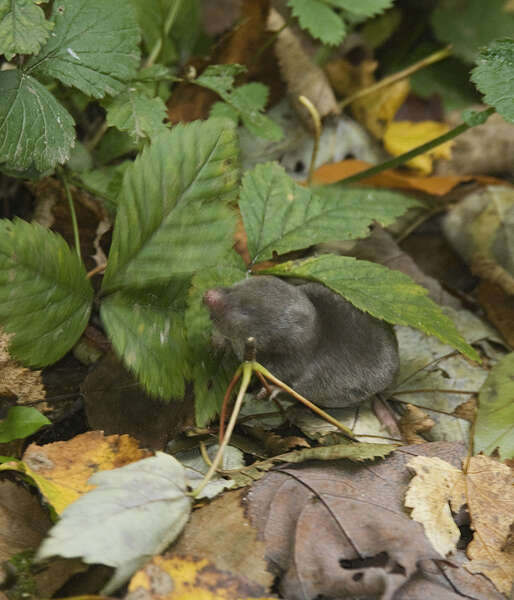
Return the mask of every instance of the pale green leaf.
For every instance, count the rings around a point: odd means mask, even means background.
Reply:
[[[432,14],[431,20],[434,31],[438,39],[447,44],[452,44],[452,50],[455,55],[470,63],[474,62],[479,48],[488,44],[497,38],[513,36],[514,28],[514,12],[506,10],[506,0],[466,0],[465,4],[460,0],[439,0]]]
[[[319,257],[308,259],[298,265],[292,262],[284,263],[262,272],[280,276],[297,277],[320,282],[340,294],[361,310],[390,323],[413,327],[429,335],[434,335],[444,343],[449,345],[473,360],[479,360],[478,354],[464,339],[459,333],[455,325],[427,295],[427,290],[416,284],[407,276],[399,271],[391,270],[381,265],[348,257],[329,255],[324,255]]]
[[[103,291],[137,286],[142,287],[157,281],[168,281],[174,276],[187,274],[216,263],[231,248],[236,216],[227,204],[236,197],[239,175],[236,133],[233,122],[214,119],[174,127],[153,140],[151,145],[143,151],[125,173],[107,268],[103,283]]]
[[[97,487],[83,495],[64,510],[59,521],[51,529],[37,552],[36,561],[54,556],[79,557],[87,564],[102,564],[116,568],[115,574],[100,593],[108,595],[128,580],[132,574],[153,556],[160,554],[180,533],[188,520],[193,502],[187,492],[187,483],[183,466],[170,455],[158,451],[156,455],[116,469],[98,472],[89,479],[89,483]]]
[[[101,317],[115,351],[122,359],[129,370],[134,373],[150,394],[164,399],[181,398],[184,393],[185,378],[190,378],[189,355],[184,322],[185,294],[188,280],[176,280],[164,285],[138,290],[128,290],[110,295],[101,303]]]
[[[482,387],[479,394],[478,405],[474,435],[474,453],[483,452],[491,455],[497,448],[501,460],[514,458],[514,353],[509,353],[498,364],[494,366]]]
[[[326,0],[327,3],[335,7],[343,9],[356,14],[371,17],[389,8],[393,5],[394,0],[358,0],[360,1],[352,0]]]
[[[224,118],[231,119],[234,123],[238,124],[240,116],[237,110],[230,105],[225,102],[215,102],[212,106],[209,113],[209,117],[214,118]]]
[[[384,458],[396,449],[399,446],[393,444],[353,443],[347,443],[296,450],[274,457],[273,461],[296,463],[300,463],[309,460],[337,460],[345,458],[358,462],[380,458]]]
[[[107,111],[106,118],[108,125],[117,127],[120,131],[127,131],[136,143],[145,138],[152,138],[162,132],[167,130],[167,126],[163,122],[166,116],[166,107],[163,101],[158,97],[150,98],[135,87],[130,87],[107,103],[106,108]]]
[[[14,221],[2,220],[0,224],[0,323],[7,333],[14,334],[9,347],[12,354],[26,364],[35,367],[51,364],[63,356],[75,343],[87,325],[91,309],[93,290],[87,278],[84,266],[62,237],[38,225],[19,220]]]
[[[86,94],[97,98],[120,93],[128,81],[135,77],[140,58],[139,44],[140,36],[134,12],[130,4],[122,0],[62,0],[53,4],[52,20],[55,24],[54,31],[38,55],[29,60],[26,67],[28,72],[56,78],[65,84],[79,89]]]
[[[514,39],[503,39],[492,42],[487,48],[481,50],[477,60],[477,66],[473,69],[471,78],[478,88],[484,95],[483,101],[492,106],[508,121],[514,123]]]
[[[297,184],[288,176],[282,167],[275,163],[259,164],[244,175],[239,204],[247,236],[248,249],[253,263],[271,258],[274,252],[281,254],[293,250],[307,247],[315,243],[364,237],[369,234],[369,225],[375,220],[385,226],[390,224],[410,207],[418,204],[416,200],[395,192],[371,189],[354,189],[329,186],[312,190]]]
[[[268,98],[268,89],[263,84],[256,82],[247,84],[234,88],[234,78],[246,69],[236,64],[229,65],[211,65],[197,78],[193,82],[214,91],[231,107],[237,112],[246,127],[255,135],[276,141],[283,137],[283,132],[280,126],[262,113]],[[217,108],[215,112],[221,110]]]
[[[339,45],[343,40],[346,33],[346,27],[344,21],[328,6],[321,0],[288,0],[288,5],[291,9],[294,16],[298,18],[300,26],[308,31],[314,37],[321,40],[324,44],[333,45]]]
[[[219,412],[225,391],[239,363],[232,352],[224,352],[211,346],[212,324],[207,310],[202,301],[203,295],[208,289],[223,286],[229,286],[243,279],[245,275],[244,264],[229,266],[224,259],[223,265],[200,271],[194,275],[188,298],[188,305],[185,315],[188,341],[194,361],[192,367],[195,390],[195,418],[198,426],[204,426]]]
[[[48,90],[35,79],[17,70],[0,72],[0,168],[11,172],[32,170],[42,173],[54,168],[57,164],[64,163],[69,157],[75,138],[74,121],[70,115]]]
[[[46,40],[53,27],[52,23],[46,20],[43,10],[37,4],[42,3],[37,0],[0,0],[0,54],[4,54],[9,61],[14,54],[32,54],[38,52],[41,46]]]
[[[45,425],[51,424],[50,420],[33,407],[19,406],[15,406],[9,408],[6,418],[0,421],[0,443],[4,443],[9,442],[15,439],[22,439],[31,435]]]

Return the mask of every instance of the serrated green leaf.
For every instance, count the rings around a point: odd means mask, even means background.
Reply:
[[[503,39],[492,42],[487,48],[482,49],[477,60],[477,66],[473,69],[471,78],[478,88],[484,95],[483,100],[490,105],[508,121],[514,123],[514,39]]]
[[[120,288],[143,287],[151,283],[168,281],[175,276],[182,276],[216,263],[231,248],[236,216],[227,204],[236,197],[239,177],[237,141],[234,124],[228,121],[208,120],[175,127],[154,139],[151,145],[143,151],[125,173],[107,268],[103,282],[103,290],[108,292]]]
[[[51,424],[50,420],[33,407],[18,406],[10,407],[6,418],[0,421],[0,443],[4,443],[9,442],[15,439],[23,439],[33,434],[45,425]]]
[[[150,98],[144,93],[134,87],[130,87],[107,103],[106,108],[107,112],[106,116],[107,124],[129,133],[136,143],[145,138],[152,138],[168,129],[164,122],[166,115],[166,107],[159,97]]]
[[[43,10],[36,5],[42,3],[38,0],[0,0],[0,54],[4,54],[9,61],[16,54],[32,54],[38,52],[41,46],[46,41],[54,24],[46,20]]]
[[[22,172],[32,169],[39,173],[43,173],[66,161],[69,157],[75,138],[74,121],[67,111],[59,104],[51,93],[35,79],[17,70],[0,72],[0,167],[14,172],[18,171]]]
[[[181,398],[184,393],[185,378],[190,378],[190,356],[187,343],[184,322],[185,295],[188,287],[188,280],[175,280],[165,284],[146,289],[117,292],[107,297],[101,304],[101,317],[116,353],[120,356],[129,370],[134,373],[150,394],[164,399]]]
[[[274,457],[273,461],[300,463],[309,460],[337,460],[346,458],[353,461],[360,462],[380,458],[384,458],[399,447],[398,445],[390,444],[377,444],[361,442],[362,443],[346,443],[327,446],[322,446],[314,448],[307,448],[293,451]]]
[[[428,297],[426,289],[416,284],[407,276],[399,271],[391,270],[381,265],[349,257],[330,255],[324,255],[319,257],[308,259],[299,264],[287,262],[261,272],[280,276],[297,277],[320,282],[340,294],[361,310],[390,323],[413,327],[429,335],[433,335],[473,360],[479,360],[478,354],[464,339],[457,330],[454,323],[444,315],[439,306]]]
[[[505,9],[506,0],[466,0],[465,4],[460,0],[439,0],[432,14],[431,20],[434,31],[438,39],[446,44],[451,43],[454,54],[470,63],[474,62],[479,48],[488,44],[494,39],[512,36],[514,29],[514,14]]]
[[[514,458],[514,353],[510,353],[492,368],[479,393],[478,404],[474,434],[474,453],[484,452],[491,455],[497,448],[501,460]]]
[[[56,78],[64,84],[75,87],[87,94],[96,98],[102,98],[105,94],[116,95],[123,90],[127,82],[134,78],[140,61],[140,53],[138,45],[141,39],[133,8],[123,0],[61,0],[54,3],[51,20],[55,23],[54,31],[38,55],[30,59],[25,67],[28,72]]]
[[[264,108],[268,98],[268,89],[262,84],[255,82],[247,84],[234,88],[234,77],[247,70],[240,65],[211,65],[197,78],[193,82],[216,92],[228,105],[234,109],[241,118],[245,126],[255,135],[276,141],[280,140],[284,135],[281,127],[261,112]]]
[[[215,102],[212,106],[209,113],[209,118],[227,118],[233,121],[238,125],[239,119],[239,114],[237,110],[225,102]]]
[[[275,251],[279,254],[325,241],[346,240],[369,235],[369,225],[375,220],[385,226],[391,223],[409,208],[419,204],[416,200],[391,191],[370,189],[343,189],[333,186],[311,190],[295,183],[277,163],[259,164],[244,175],[240,196],[239,204],[247,236],[248,249],[253,262],[270,259]]]
[[[203,294],[210,288],[222,286],[229,286],[243,279],[245,275],[244,265],[236,266],[224,265],[196,273],[192,280],[192,285],[189,291],[188,306],[185,315],[188,341],[194,361],[192,368],[195,394],[195,414],[197,426],[204,426],[219,412],[225,391],[239,363],[232,352],[224,353],[216,350],[211,347],[212,324],[207,310],[202,302]]]
[[[324,44],[333,45],[339,45],[343,40],[346,33],[346,27],[344,21],[328,6],[322,0],[288,0],[288,5],[291,9],[294,16],[298,18],[300,26],[308,31],[314,37],[321,40]]]
[[[120,164],[84,172],[78,174],[80,181],[87,191],[102,198],[107,209],[111,215],[116,215],[118,198],[122,184],[124,174],[131,161],[125,161]]]
[[[87,325],[91,309],[93,290],[86,276],[84,265],[71,250],[62,237],[38,225],[19,220],[12,222],[3,219],[0,223],[0,323],[7,333],[14,334],[9,347],[12,354],[29,366],[38,367],[50,364],[62,357],[75,343]]]
[[[327,3],[335,7],[343,9],[356,14],[371,17],[377,15],[393,5],[394,0],[359,0],[358,2],[355,0],[326,0]]]

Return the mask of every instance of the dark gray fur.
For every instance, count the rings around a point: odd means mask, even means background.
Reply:
[[[257,360],[279,378],[316,404],[327,407],[343,407],[355,405],[390,386],[395,378],[399,363],[396,337],[391,326],[361,311],[330,289],[318,283],[307,283],[295,286],[273,276],[255,276],[227,288],[216,288],[205,293],[204,301],[209,309],[218,344],[221,337],[228,340],[237,356],[242,360],[245,341],[250,335],[256,338]]]

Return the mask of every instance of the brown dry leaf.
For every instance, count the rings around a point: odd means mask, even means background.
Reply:
[[[415,123],[408,121],[395,121],[389,123],[384,133],[383,138],[384,146],[388,152],[394,156],[398,156],[407,152],[418,146],[427,143],[435,138],[448,132],[450,128],[447,124],[433,121],[427,121]],[[433,164],[433,159],[438,158],[450,159],[451,155],[451,151],[452,141],[448,141],[408,161],[406,165],[420,172],[424,175],[428,175],[432,172]]]
[[[481,281],[477,290],[477,298],[481,305],[485,310],[488,319],[500,332],[509,345],[514,349],[514,297],[506,293],[499,285],[486,281]]]
[[[375,83],[374,73],[378,65],[376,61],[369,59],[362,60],[357,66],[353,64],[345,58],[339,57],[329,61],[324,65],[324,69],[332,86],[339,95],[343,97],[347,97],[362,89],[370,86]]]
[[[287,27],[278,34],[274,46],[276,55],[279,63],[281,74],[287,85],[288,93],[295,109],[307,127],[312,130],[312,119],[302,104],[298,102],[298,97],[302,95],[308,98],[316,108],[321,118],[330,115],[340,114],[340,109],[328,80],[322,69],[313,62],[303,49],[299,41],[291,30]],[[275,9],[271,9],[268,18],[268,30],[272,32],[278,31],[285,25],[285,21]]]
[[[491,177],[477,176],[439,176],[423,177],[404,174],[396,170],[389,169],[371,177],[362,180],[362,183],[376,187],[408,189],[419,190],[432,195],[442,196],[446,194],[459,184],[474,179],[485,184],[496,183],[501,183],[501,181]],[[314,182],[321,184],[335,183],[373,166],[363,160],[349,159],[343,161],[325,165],[317,169],[314,174]]]
[[[472,423],[476,415],[477,403],[476,397],[473,397],[459,405],[453,412],[453,414],[455,417],[464,419]]]
[[[417,434],[419,434],[430,430],[436,423],[421,409],[408,403],[405,408],[405,412],[400,419],[399,426],[402,436],[408,444],[421,444],[427,441]]]
[[[267,456],[275,456],[289,451],[295,448],[310,448],[310,445],[306,439],[296,436],[283,437],[260,426],[252,426],[247,428],[248,434],[264,443]]]
[[[169,554],[162,556],[156,556],[142,569],[135,574],[130,582],[125,600],[243,600],[251,598],[260,598],[264,600],[271,598],[261,586],[247,581],[243,578],[226,571],[220,571],[204,558],[183,557]]]
[[[117,468],[152,455],[149,451],[140,449],[136,440],[127,435],[116,435],[105,437],[102,431],[92,431],[77,436],[68,441],[51,443],[43,446],[32,444],[26,449],[21,462],[11,462],[0,465],[0,470],[14,470],[28,475],[35,483],[46,500],[59,514],[82,494],[93,488],[86,482],[95,472]]]
[[[318,596],[339,597],[368,597],[372,595],[390,599],[418,570],[421,561],[439,557],[420,527],[413,524],[403,510],[406,464],[413,454],[439,455],[457,465],[465,455],[465,448],[457,444],[433,443],[401,448],[384,460],[370,465],[338,461],[285,466],[270,473],[252,487],[247,496],[249,517],[266,544],[266,556],[272,569],[281,576],[280,591],[289,600],[312,599]]]
[[[245,514],[245,509],[242,503],[242,490],[227,492],[210,503],[194,511],[186,527],[177,542],[172,546],[173,554],[184,555],[202,556],[208,560],[218,569],[233,572],[268,589],[272,585],[274,577],[267,569],[263,542],[257,539],[257,533],[250,524]]]
[[[32,404],[37,403],[38,408],[42,413],[48,408],[46,403],[41,402],[45,397],[45,390],[43,384],[41,371],[33,371],[22,366],[10,357],[8,350],[8,344],[10,336],[0,329],[0,396],[13,397],[17,397],[17,404]]]
[[[488,457],[479,455],[470,459],[467,474],[439,458],[416,457],[409,462],[408,467],[417,473],[407,491],[405,505],[413,509],[412,518],[424,524],[427,536],[442,555],[455,551],[460,532],[453,519],[450,506],[455,514],[466,504],[469,512],[474,536],[467,548],[467,554],[471,561],[465,565],[469,571],[486,575],[502,593],[509,593],[514,574],[514,554],[505,550],[514,511],[514,498],[512,473],[509,467]]]

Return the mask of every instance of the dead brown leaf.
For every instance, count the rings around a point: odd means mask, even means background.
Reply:
[[[473,397],[459,405],[454,411],[453,413],[456,417],[464,419],[472,423],[476,414],[477,402],[476,398]]]
[[[499,285],[486,281],[482,281],[479,285],[477,291],[477,298],[485,310],[488,318],[500,332],[509,345],[514,349],[514,297],[507,294]]]
[[[421,409],[408,403],[405,407],[405,411],[400,420],[399,425],[402,436],[408,444],[419,444],[424,443],[427,441],[418,434],[428,431],[435,425],[435,422]]]

